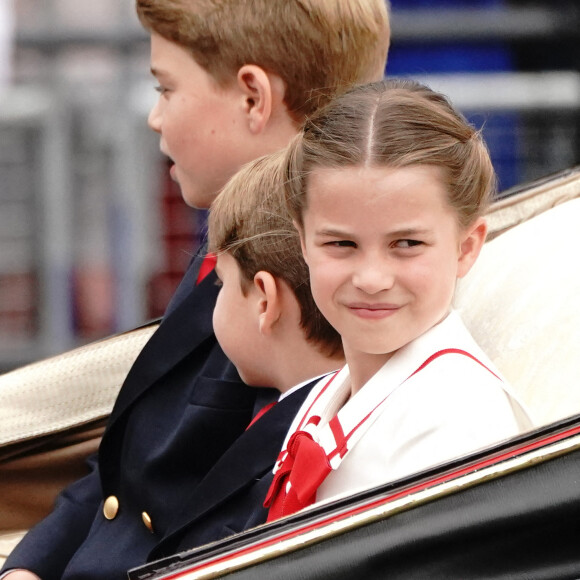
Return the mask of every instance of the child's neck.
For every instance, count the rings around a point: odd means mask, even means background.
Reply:
[[[334,371],[342,367],[345,361],[342,357],[330,357],[321,353],[315,348],[308,343],[307,348],[295,350],[290,357],[287,350],[284,358],[278,368],[276,384],[276,388],[282,393],[285,392],[294,386],[314,378]]]
[[[355,395],[382,367],[391,357],[393,353],[379,354],[359,353],[349,353],[347,349],[346,355],[346,359],[349,369],[351,388],[351,396]]]

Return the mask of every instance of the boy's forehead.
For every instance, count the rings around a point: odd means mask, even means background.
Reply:
[[[157,73],[165,73],[174,68],[184,65],[197,64],[191,52],[179,44],[166,38],[155,32],[152,32],[150,38],[150,63],[151,69]]]
[[[201,80],[214,90],[219,91],[236,86],[236,74],[232,74],[226,78],[218,78],[199,63],[195,56],[189,49],[178,43],[152,31],[150,43],[150,71],[155,78],[189,80],[193,82]]]

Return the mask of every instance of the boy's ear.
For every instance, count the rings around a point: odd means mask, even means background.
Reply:
[[[269,335],[272,329],[281,316],[282,303],[279,289],[275,278],[271,273],[264,271],[260,271],[255,274],[253,283],[258,295],[258,307],[259,329],[262,334]]]
[[[273,108],[279,102],[283,102],[284,96],[284,84],[281,78],[276,75],[266,73],[266,71],[257,65],[248,64],[241,67],[238,72],[237,77],[238,85],[245,98],[245,112],[247,116],[249,129],[253,133],[257,134],[263,131],[272,115]]]
[[[460,244],[458,264],[458,278],[464,277],[469,271],[477,259],[485,241],[487,233],[487,224],[484,218],[479,218],[464,231]]]

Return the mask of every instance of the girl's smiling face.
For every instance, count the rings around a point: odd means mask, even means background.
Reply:
[[[319,309],[341,335],[351,372],[365,382],[383,365],[392,353],[419,336],[443,319],[449,313],[457,278],[465,275],[477,257],[486,233],[485,221],[479,219],[466,229],[460,228],[456,211],[448,204],[444,174],[438,167],[427,165],[416,165],[399,168],[370,167],[317,168],[309,176],[301,237],[304,255],[310,270],[312,292]]]

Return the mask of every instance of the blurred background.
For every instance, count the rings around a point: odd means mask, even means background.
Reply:
[[[161,314],[201,238],[205,215],[184,205],[176,186],[168,179],[165,162],[158,150],[158,139],[146,126],[147,112],[155,100],[154,81],[149,75],[149,39],[136,20],[132,0],[0,0],[0,371],[8,369],[138,325]],[[447,94],[474,124],[483,128],[500,181],[501,191],[580,163],[580,8],[576,1],[442,0],[392,0],[392,43],[387,70],[388,76],[412,76]]]

